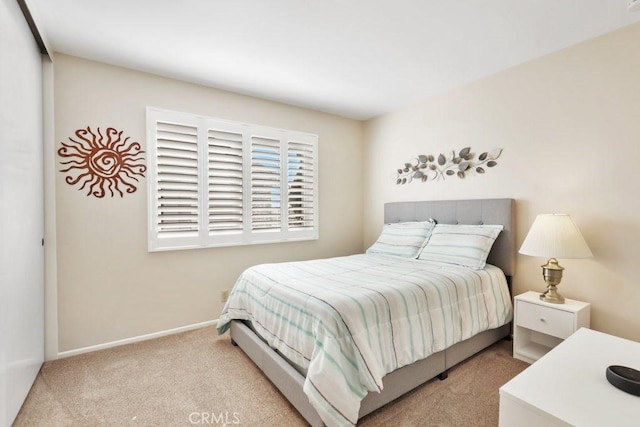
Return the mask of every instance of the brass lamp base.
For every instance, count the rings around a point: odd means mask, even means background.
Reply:
[[[542,265],[543,277],[547,285],[547,291],[539,296],[541,300],[549,303],[562,304],[566,301],[557,291],[557,286],[561,281],[564,268],[559,265],[557,259],[551,257],[546,264]]]
[[[562,304],[565,303],[565,299],[558,293],[555,286],[551,287],[552,286],[548,286],[547,291],[544,293],[540,295],[540,300],[550,303]]]

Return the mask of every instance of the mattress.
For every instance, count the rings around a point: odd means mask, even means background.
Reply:
[[[489,265],[481,271],[453,265],[384,255],[364,254],[320,260],[260,265],[246,270],[239,278],[220,317],[217,332],[224,333],[233,319],[248,320],[269,345],[307,372],[303,390],[326,425],[356,425],[361,401],[369,391],[381,391],[383,375],[451,346],[483,331],[499,327],[511,321],[512,307],[505,276],[499,268]]]

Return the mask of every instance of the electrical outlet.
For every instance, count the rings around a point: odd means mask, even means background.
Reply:
[[[226,303],[229,297],[229,291],[227,290],[223,290],[221,293],[221,302]]]

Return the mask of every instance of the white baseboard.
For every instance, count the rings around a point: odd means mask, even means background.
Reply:
[[[215,325],[218,323],[218,319],[211,320],[199,323],[157,332],[105,343],[57,353],[57,358],[59,359],[78,355],[119,346],[148,340],[174,334],[178,333]]]

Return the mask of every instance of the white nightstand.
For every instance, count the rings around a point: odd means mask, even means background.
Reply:
[[[540,300],[539,293],[530,291],[515,297],[513,357],[531,363],[537,360],[580,328],[590,326],[590,304],[576,300],[566,299],[564,304],[558,304],[548,303]]]

